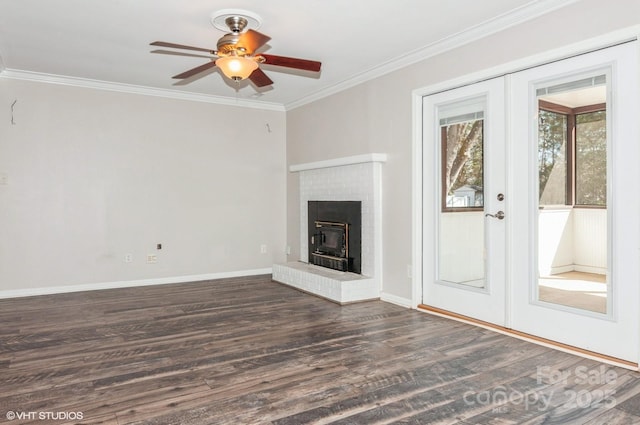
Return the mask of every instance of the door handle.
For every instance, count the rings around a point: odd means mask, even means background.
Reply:
[[[490,213],[485,214],[485,217],[491,217],[496,218],[500,220],[503,220],[505,217],[505,213],[502,211],[498,211],[497,213],[493,214],[488,214]]]

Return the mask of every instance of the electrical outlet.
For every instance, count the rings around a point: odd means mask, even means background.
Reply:
[[[8,174],[4,172],[0,172],[0,186],[4,186],[8,185]]]
[[[157,255],[153,254],[148,254],[147,257],[147,263],[152,264],[157,263]]]
[[[262,244],[260,247],[260,250],[261,254],[266,254],[267,252],[267,246],[266,244]]]
[[[129,263],[133,262],[133,258],[132,254],[125,254],[124,261],[127,263]]]

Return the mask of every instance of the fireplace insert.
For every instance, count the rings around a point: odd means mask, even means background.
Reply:
[[[309,201],[308,231],[309,235],[309,263],[341,271],[361,273],[361,201]]]
[[[349,224],[347,223],[320,221],[315,221],[315,231],[311,239],[311,243],[313,244],[312,261],[315,264],[321,265],[343,271],[349,271]]]

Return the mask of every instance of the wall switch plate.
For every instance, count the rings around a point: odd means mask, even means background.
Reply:
[[[133,262],[133,258],[132,254],[125,254],[124,261],[127,263],[129,263]]]
[[[262,244],[260,247],[260,251],[262,254],[266,254],[267,252],[267,246],[266,244]]]
[[[148,254],[147,257],[147,263],[151,264],[156,263],[157,263],[157,255],[153,254]]]

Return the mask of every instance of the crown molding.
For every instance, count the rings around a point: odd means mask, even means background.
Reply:
[[[362,83],[385,75],[392,72],[462,46],[551,12],[577,2],[581,0],[543,0],[539,1],[532,1],[525,5],[454,34],[441,39],[426,46],[385,62],[374,68],[357,74],[334,85],[292,102],[285,104],[285,110],[291,110],[355,86]]]
[[[422,97],[427,96],[458,87],[519,72],[530,68],[573,57],[622,44],[640,40],[640,24],[638,24],[577,42],[523,58],[509,62],[451,79],[413,90],[413,97],[419,99],[421,105]]]
[[[58,75],[11,69],[3,69],[0,57],[0,78],[22,80],[79,87],[133,94],[162,97],[181,100],[194,101],[215,104],[284,112],[285,110],[283,104],[264,102],[243,100],[226,97],[187,92],[175,90],[160,89],[151,87],[119,83]]]

